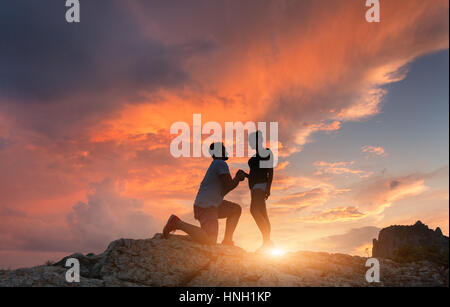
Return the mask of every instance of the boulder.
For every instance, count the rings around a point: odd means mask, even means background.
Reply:
[[[434,261],[440,258],[448,258],[449,242],[449,238],[443,235],[439,227],[433,230],[419,220],[413,225],[408,226],[402,225],[396,225],[381,229],[379,233],[378,239],[373,239],[372,257],[387,258],[399,260],[404,259],[414,259],[419,257],[422,260],[427,260]]]

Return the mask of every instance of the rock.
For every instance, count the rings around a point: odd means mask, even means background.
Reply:
[[[420,221],[418,221],[413,225],[409,226],[397,225],[392,226],[382,229],[379,233],[378,239],[373,239],[372,257],[381,258],[390,258],[395,259],[403,251],[409,259],[415,259],[412,254],[416,252],[422,254],[421,259],[433,260],[432,258],[428,259],[427,258],[426,254],[436,253],[444,257],[448,256],[449,244],[449,238],[443,235],[439,227],[434,231],[430,229]]]
[[[102,286],[113,287],[166,286],[327,286],[349,287],[382,286],[448,286],[448,278],[437,265],[426,261],[418,263],[404,264],[382,259],[380,262],[382,282],[369,284],[365,279],[367,258],[348,255],[301,251],[284,255],[279,257],[249,253],[238,247],[216,245],[207,246],[194,243],[184,236],[171,236],[167,241],[158,234],[151,239],[142,240],[122,239],[111,242],[106,250],[100,255],[75,253],[62,259],[54,265],[14,270],[0,271],[0,286],[67,286],[98,287]],[[65,274],[67,270],[64,266],[67,258],[75,258],[80,261],[81,283],[70,283],[65,280]]]
[[[104,286],[104,281],[97,279],[92,279],[81,277],[80,283],[68,283],[65,278],[66,270],[65,268],[53,266],[41,266],[37,267],[7,271],[0,271],[0,287],[43,287],[97,287]]]

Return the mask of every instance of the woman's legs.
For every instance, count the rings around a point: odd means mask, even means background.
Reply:
[[[265,198],[264,200],[264,209],[262,211],[266,223],[267,237],[267,241],[270,241],[271,228],[271,224],[269,219],[265,202]]]
[[[250,211],[255,220],[256,223],[262,234],[264,243],[269,242],[270,238],[271,227],[267,212],[265,200],[265,191],[259,189],[251,190],[251,204]]]

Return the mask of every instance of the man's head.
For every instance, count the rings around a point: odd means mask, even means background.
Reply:
[[[225,148],[224,144],[221,142],[215,142],[217,143],[213,143],[210,145],[209,152],[213,159],[217,159],[226,161],[227,159],[228,161],[228,155]]]

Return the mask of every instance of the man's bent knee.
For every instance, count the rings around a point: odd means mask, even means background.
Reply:
[[[222,218],[227,218],[236,216],[240,217],[242,210],[241,206],[233,202],[228,201],[224,201],[222,205],[219,209],[219,217]]]

